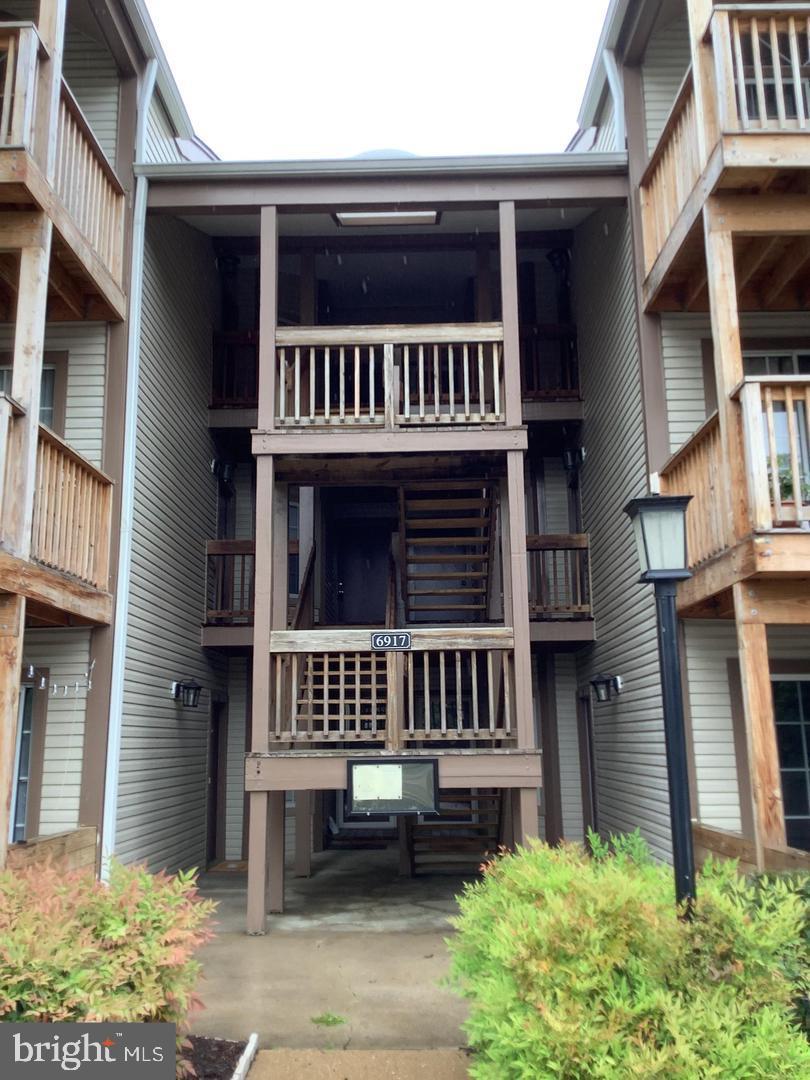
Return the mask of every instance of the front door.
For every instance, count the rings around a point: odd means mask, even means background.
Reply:
[[[785,816],[787,844],[810,852],[810,680],[786,676],[773,680],[774,708]]]
[[[337,620],[340,625],[379,626],[384,625],[387,597],[391,524],[385,520],[345,519],[334,522],[331,533],[334,562],[334,582],[337,604]]]

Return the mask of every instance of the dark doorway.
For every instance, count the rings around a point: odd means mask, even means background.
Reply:
[[[208,759],[207,795],[207,833],[206,856],[208,865],[221,861],[225,858],[225,818],[226,796],[225,790],[227,739],[227,708],[223,702],[212,702],[210,717]]]
[[[370,627],[384,625],[389,582],[392,534],[396,526],[397,516],[396,490],[383,488],[367,489],[344,489],[330,493],[324,499],[324,577],[323,620],[325,624]]]

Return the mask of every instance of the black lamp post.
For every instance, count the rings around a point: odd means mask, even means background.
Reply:
[[[678,904],[685,903],[687,916],[695,899],[695,873],[680,662],[677,631],[676,583],[691,576],[688,566],[685,515],[690,496],[671,496],[649,495],[632,501],[624,508],[633,524],[642,572],[640,582],[653,582],[655,590],[669,792],[676,896]]]

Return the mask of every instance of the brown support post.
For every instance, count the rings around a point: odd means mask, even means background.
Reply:
[[[514,664],[516,721],[518,745],[522,749],[532,748],[536,745],[533,716],[530,629],[528,605],[528,580],[526,546],[526,530],[523,451],[508,451],[507,456],[507,478],[509,517],[508,540],[510,556],[512,607],[512,624],[514,635]]]
[[[313,792],[314,798],[313,821],[313,853],[321,853],[324,849],[324,829],[325,825],[324,806],[324,792],[320,791]]]
[[[538,686],[542,755],[543,790],[545,813],[545,839],[548,844],[557,845],[563,838],[563,826],[559,758],[558,726],[555,693],[555,679],[553,654],[544,653],[538,656]]]
[[[254,589],[254,642],[253,649],[251,751],[255,753],[267,753],[269,746],[269,724],[271,697],[270,676],[270,635],[273,600],[273,588],[274,460],[270,455],[259,455],[256,462],[255,582]],[[266,927],[267,885],[268,796],[266,791],[250,792],[248,858],[247,933],[264,934]]]
[[[20,258],[17,309],[15,323],[11,396],[25,409],[25,414],[15,418],[9,431],[7,471],[2,510],[2,537],[7,549],[24,559],[28,558],[31,544],[39,423],[40,390],[43,355],[49,261],[52,230],[51,223],[42,215],[42,246],[22,248]],[[10,595],[3,596],[0,608],[0,867],[4,866],[7,849],[15,756],[21,666],[24,640],[25,597]]]
[[[402,815],[397,818],[397,822],[399,846],[399,877],[414,877],[413,829],[414,825],[414,818],[408,815]]]
[[[313,792],[308,790],[298,790],[295,794],[295,855],[294,876],[299,877],[310,877],[312,872],[311,865],[313,826]]]
[[[257,429],[271,432],[275,426],[276,396],[276,349],[275,342],[277,323],[278,241],[278,223],[276,206],[264,206],[261,211],[260,262],[259,366],[258,407]]]
[[[763,848],[786,845],[785,823],[769,661],[766,624],[747,621],[750,614],[750,604],[747,600],[745,582],[733,585],[734,602],[745,725],[746,743],[754,813],[754,842],[758,869],[764,869]]]
[[[270,791],[269,796],[269,842],[270,856],[268,882],[269,912],[277,914],[283,913],[284,907],[285,831],[285,791]]]
[[[500,260],[502,307],[505,414],[507,427],[516,427],[523,424],[522,412],[520,361],[516,225],[515,202],[499,202]]]
[[[514,844],[525,848],[531,839],[535,839],[538,835],[538,813],[537,792],[536,788],[519,788],[513,790],[513,802]]]
[[[750,531],[747,498],[748,487],[741,437],[739,407],[730,395],[743,378],[743,364],[740,334],[732,234],[719,220],[711,196],[703,209],[706,256],[719,421],[725,468],[724,493],[719,497],[727,499],[725,519],[733,524],[733,540],[744,538]]]

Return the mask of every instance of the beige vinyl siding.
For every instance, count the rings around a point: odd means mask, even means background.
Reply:
[[[694,767],[698,801],[694,812],[704,824],[733,831],[741,831],[739,790],[734,743],[728,661],[738,658],[735,624],[730,620],[685,620],[684,625],[689,710],[692,730]],[[769,656],[773,659],[807,661],[810,657],[810,628],[790,626],[769,626],[768,631]]]
[[[692,731],[693,754],[698,806],[692,812],[705,824],[733,831],[741,830],[740,806],[728,674],[728,660],[737,656],[735,624],[731,620],[685,620],[684,627],[689,712]]]
[[[579,841],[583,839],[582,795],[576,700],[577,677],[575,657],[571,652],[554,656],[555,692],[563,831],[565,840]]]
[[[102,465],[106,374],[107,327],[105,323],[82,323],[50,324],[46,326],[45,351],[69,353],[65,423],[65,439],[76,450],[98,467]],[[0,351],[11,351],[13,347],[13,327],[6,325],[0,326]]]
[[[175,132],[164,107],[157,93],[153,97],[150,107],[147,122],[144,153],[146,162],[155,163],[170,163],[181,162],[185,160],[179,149],[175,140]]]
[[[213,447],[207,424],[212,332],[217,293],[211,242],[195,230],[172,219],[160,217],[148,220],[145,247],[143,313],[135,478],[130,606],[127,631],[116,851],[125,862],[145,862],[153,869],[204,864],[206,831],[207,741],[211,688],[224,689],[224,660],[206,654],[200,646],[200,627],[204,598],[204,544],[216,531],[216,483],[210,469]],[[170,698],[170,683],[184,676],[194,676],[204,687],[199,708],[187,710]]]
[[[225,836],[225,858],[230,859],[242,859],[242,847],[244,798],[246,720],[247,698],[247,670],[248,658],[239,656],[230,658],[228,668],[228,709],[226,781]]]
[[[609,152],[616,149],[615,130],[614,120],[615,116],[615,109],[612,96],[608,94],[597,121],[597,134],[593,147],[593,151]]]
[[[686,4],[677,18],[655,28],[648,44],[642,68],[642,79],[648,149],[650,153],[654,149],[691,61]]]
[[[253,470],[252,463],[240,463],[237,467],[235,475],[234,516],[234,539],[254,539],[255,508],[254,504],[255,496],[255,490],[253,482]]]
[[[564,467],[561,458],[543,458],[543,480],[542,495],[543,517],[543,531],[549,533],[569,533],[568,486]]]
[[[69,27],[66,32],[63,60],[63,76],[89,124],[94,135],[109,161],[114,164],[116,154],[119,106],[119,75],[115,61],[105,46],[83,33]]]
[[[597,671],[623,676],[625,692],[607,704],[594,704],[594,736],[599,823],[604,832],[624,832],[639,827],[658,856],[670,857],[669,813],[653,590],[638,584],[638,570],[630,522],[622,510],[628,500],[647,491],[647,480],[632,256],[628,217],[625,208],[611,208],[594,214],[575,231],[573,278],[584,408],[583,443],[588,452],[581,475],[584,527],[591,535],[591,561],[597,644],[578,653],[578,683],[588,683]]]
[[[87,695],[87,674],[90,663],[90,629],[27,629],[24,638],[23,663],[49,669],[50,684],[57,686],[57,694],[50,688],[34,691],[48,695],[40,821],[39,833],[45,835],[76,828],[79,823],[79,806]],[[101,687],[90,693],[102,693]]]
[[[661,338],[666,390],[670,448],[672,453],[682,446],[706,418],[702,341],[711,339],[711,326],[708,314],[669,313],[661,316]],[[771,338],[808,336],[808,315],[802,312],[769,312],[741,314],[741,332],[744,338]]]

